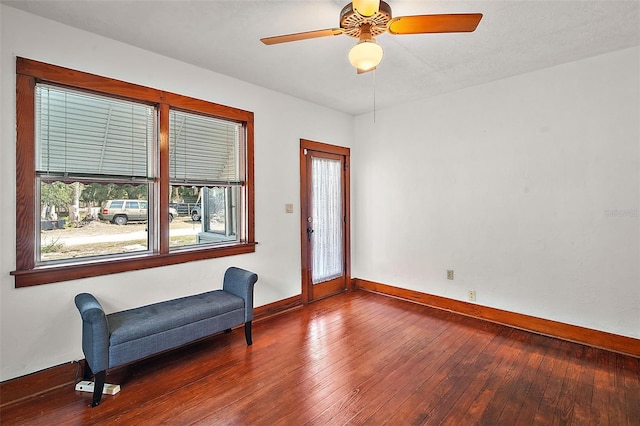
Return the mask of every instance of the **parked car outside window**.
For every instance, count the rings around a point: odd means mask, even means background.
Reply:
[[[99,219],[109,221],[112,223],[119,225],[125,225],[129,222],[146,222],[148,219],[148,204],[146,200],[109,200],[105,202],[98,215]],[[176,209],[170,206],[169,211],[169,222],[179,215]]]

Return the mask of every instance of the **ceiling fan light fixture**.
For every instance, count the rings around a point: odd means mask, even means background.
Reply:
[[[379,10],[380,0],[352,0],[352,6],[353,10],[359,14],[364,17],[370,17],[376,14]]]
[[[371,39],[372,40],[363,40],[357,43],[350,51],[348,57],[351,64],[360,71],[368,71],[376,68],[381,61],[383,56],[383,50],[381,46],[375,43],[375,40]]]

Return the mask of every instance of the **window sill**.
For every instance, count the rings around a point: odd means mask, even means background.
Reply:
[[[253,253],[257,243],[243,243],[235,245],[212,249],[194,250],[164,254],[150,254],[131,258],[79,263],[78,264],[50,265],[27,270],[18,270],[10,272],[15,278],[16,288],[74,280],[130,271],[139,270],[200,260],[243,254]]]

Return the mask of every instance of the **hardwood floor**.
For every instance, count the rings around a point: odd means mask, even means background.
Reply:
[[[91,395],[67,387],[3,407],[0,417],[2,425],[146,424],[209,425],[340,425],[344,424],[391,425],[440,424],[451,425],[552,425],[556,424],[595,425],[640,425],[640,359],[562,341],[367,292],[356,290],[254,323],[254,345],[246,347],[242,328],[111,372],[106,381],[121,384],[123,390],[115,396],[104,395],[101,406],[89,408]]]

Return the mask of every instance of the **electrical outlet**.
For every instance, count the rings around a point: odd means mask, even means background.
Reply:
[[[449,280],[453,280],[454,278],[454,271],[452,270],[447,270],[447,279]]]
[[[469,290],[468,293],[468,299],[471,301],[475,301],[476,299],[476,294],[475,290]]]

